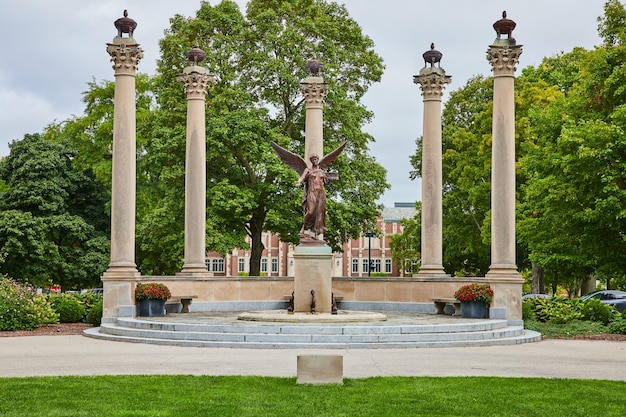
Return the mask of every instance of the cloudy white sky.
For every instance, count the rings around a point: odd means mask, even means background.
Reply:
[[[473,74],[490,75],[490,67],[485,57],[487,48],[496,37],[492,24],[500,18],[503,10],[518,24],[513,34],[518,43],[524,45],[518,72],[524,67],[540,63],[541,59],[580,46],[589,49],[600,43],[597,33],[597,17],[603,14],[603,0],[343,0],[350,14],[374,41],[376,51],[384,58],[386,70],[381,83],[371,87],[363,102],[375,113],[375,120],[365,129],[377,139],[370,151],[388,171],[388,182],[393,186],[379,201],[384,204],[421,200],[420,182],[409,180],[409,156],[415,151],[415,139],[422,134],[422,100],[419,87],[411,79],[424,65],[422,55],[433,43],[443,54],[441,65],[452,78],[446,92],[461,88]],[[91,80],[113,80],[113,72],[104,46],[117,34],[113,23],[128,8],[130,17],[139,22],[134,36],[144,50],[139,72],[154,74],[158,57],[158,44],[173,15],[194,16],[201,0],[56,0],[0,0],[0,40],[0,156],[8,155],[8,143],[23,138],[24,134],[41,132],[46,125],[55,120],[60,121],[83,112],[82,94]],[[247,0],[236,0],[243,10]]]

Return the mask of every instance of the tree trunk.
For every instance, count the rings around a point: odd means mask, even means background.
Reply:
[[[249,224],[249,231],[252,243],[251,244],[251,253],[249,267],[249,276],[260,276],[261,272],[260,269],[261,259],[265,248],[261,238],[262,236],[263,226],[266,213],[259,209],[253,215]]]
[[[596,289],[596,278],[590,275],[583,282],[581,290],[581,295],[584,295],[588,293],[594,292]]]
[[[542,267],[532,262],[532,277],[533,281],[532,288],[532,293],[541,294],[545,293],[545,277],[544,271]]]

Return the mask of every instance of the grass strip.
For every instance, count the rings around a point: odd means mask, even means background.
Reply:
[[[344,385],[297,385],[295,378],[199,376],[178,375],[174,376],[115,376],[0,378],[0,416],[12,417],[57,416],[152,416],[297,416],[301,417],[378,416],[544,416],[557,417],[626,416],[626,382],[597,380],[475,377],[381,377],[362,379],[344,379]]]

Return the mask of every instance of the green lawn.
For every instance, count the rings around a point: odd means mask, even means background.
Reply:
[[[270,416],[274,417],[375,416],[482,416],[542,416],[557,417],[626,416],[626,382],[562,379],[467,377],[442,378],[422,377],[395,377],[359,379],[344,379],[344,386],[332,385],[319,386],[297,385],[294,378],[183,376],[99,376],[85,377],[0,378],[0,416],[182,416]]]

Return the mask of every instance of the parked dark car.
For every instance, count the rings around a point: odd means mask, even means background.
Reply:
[[[597,299],[604,303],[614,306],[618,311],[623,312],[626,308],[626,291],[610,290],[601,290],[582,296],[581,300]]]

